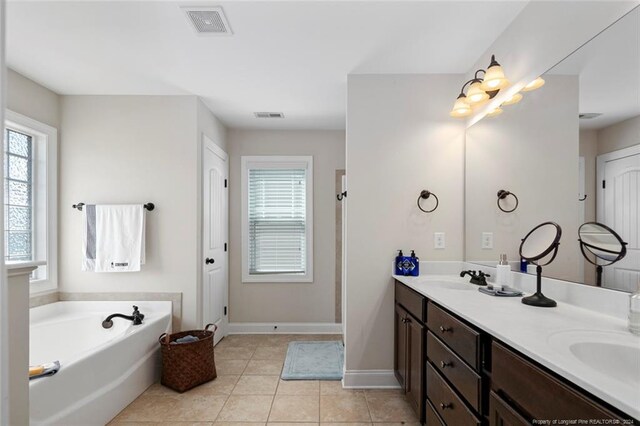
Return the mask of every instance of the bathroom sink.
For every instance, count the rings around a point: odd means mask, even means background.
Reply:
[[[551,346],[601,374],[622,383],[629,385],[636,389],[640,388],[640,338],[629,333],[613,332],[599,332],[584,330],[573,330],[554,334],[548,339]]]
[[[435,287],[450,290],[477,291],[478,286],[466,283],[461,283],[456,281],[444,280],[437,281],[431,281],[426,284],[430,287]]]

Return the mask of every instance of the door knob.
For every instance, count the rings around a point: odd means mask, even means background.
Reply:
[[[212,258],[206,258],[205,263],[206,264],[211,264],[215,263],[215,260]]]

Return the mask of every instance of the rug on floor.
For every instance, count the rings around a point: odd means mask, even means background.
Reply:
[[[288,349],[281,377],[284,380],[341,380],[343,376],[344,347],[341,341],[296,341],[289,343]]]

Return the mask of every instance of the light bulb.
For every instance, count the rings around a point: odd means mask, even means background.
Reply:
[[[541,87],[545,84],[545,80],[540,77],[538,77],[525,86],[525,87],[521,90],[525,92],[535,90]]]

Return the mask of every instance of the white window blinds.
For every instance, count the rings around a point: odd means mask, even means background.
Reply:
[[[307,230],[306,203],[306,181],[307,171],[303,168],[249,168],[248,173],[248,240],[249,274],[254,275],[283,274],[295,274],[304,275],[306,271]]]

